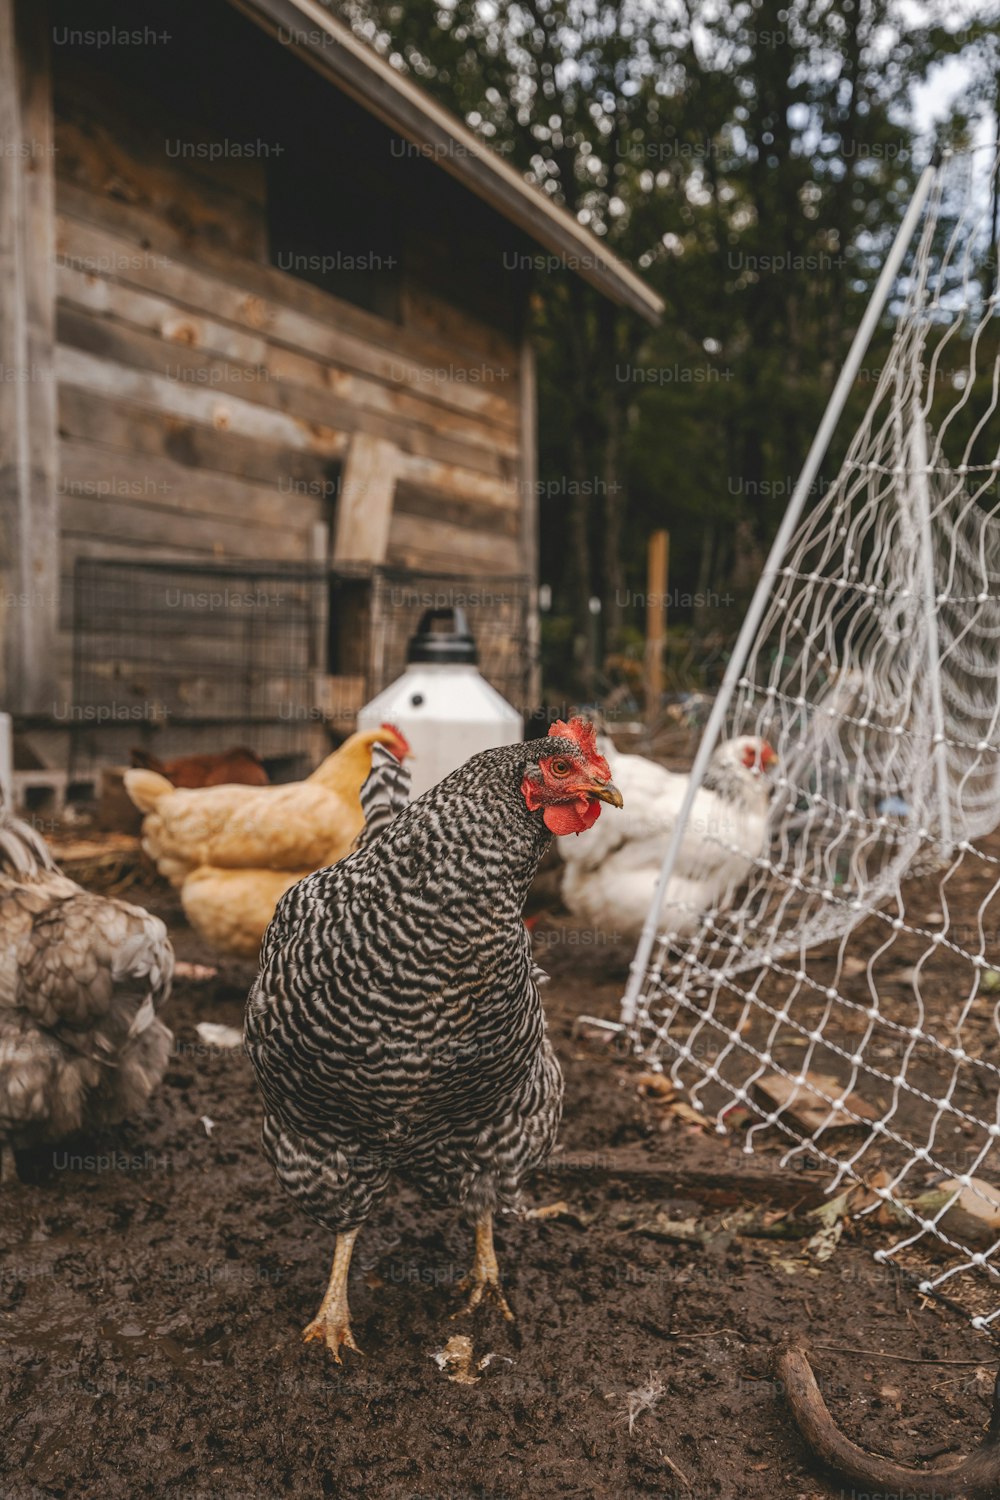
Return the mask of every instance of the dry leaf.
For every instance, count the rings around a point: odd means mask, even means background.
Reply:
[[[227,1050],[242,1047],[243,1043],[243,1036],[242,1031],[234,1027],[219,1023],[209,1022],[201,1022],[196,1025],[196,1032],[201,1042],[208,1046]]]
[[[934,1218],[943,1206],[958,1194],[939,1222],[941,1229],[951,1238],[964,1245],[992,1246],[1000,1237],[1000,1189],[978,1178],[970,1178],[966,1186],[953,1179],[945,1181],[931,1192],[922,1195],[912,1203],[925,1217]]]
[[[704,1244],[706,1239],[706,1228],[697,1218],[679,1219],[671,1219],[667,1213],[660,1211],[651,1218],[636,1224],[636,1231],[660,1239],[676,1243],[694,1242]]]
[[[665,1073],[649,1072],[639,1076],[636,1081],[638,1089],[645,1094],[669,1099],[674,1097],[678,1091],[673,1081]]]
[[[543,1221],[552,1218],[557,1218],[570,1213],[569,1205],[564,1199],[559,1201],[528,1210],[525,1215],[526,1219]]]
[[[679,1099],[671,1102],[667,1105],[667,1112],[679,1120],[703,1130],[708,1130],[714,1122],[710,1121],[704,1112],[696,1109],[684,1100]]]
[[[465,1385],[478,1383],[479,1376],[472,1373],[473,1345],[469,1335],[460,1334],[450,1337],[443,1349],[435,1352],[431,1356],[450,1381]]]
[[[813,1135],[822,1130],[853,1128],[878,1118],[878,1112],[855,1092],[848,1095],[843,1109],[835,1109],[831,1101],[841,1099],[844,1087],[835,1076],[810,1071],[801,1085],[781,1074],[771,1074],[754,1084],[754,1092],[770,1111],[780,1110],[787,1120],[795,1122],[806,1134]]]
[[[849,1212],[850,1189],[808,1213],[807,1218],[816,1221],[820,1224],[820,1228],[809,1240],[806,1247],[816,1261],[822,1263],[831,1258],[840,1240]]]

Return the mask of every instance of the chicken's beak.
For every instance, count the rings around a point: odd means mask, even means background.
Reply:
[[[624,805],[622,795],[612,781],[592,783],[589,789],[590,795],[617,808],[621,809]]]

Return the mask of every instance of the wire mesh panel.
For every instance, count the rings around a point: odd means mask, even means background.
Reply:
[[[74,580],[74,664],[75,762],[100,755],[100,729],[152,727],[180,731],[215,727],[228,745],[233,734],[250,735],[266,726],[267,754],[292,753],[302,745],[304,727],[315,722],[316,678],[322,668],[327,605],[326,571],[308,567],[138,562],[84,558],[77,561]]]
[[[702,862],[734,870],[724,890],[673,861],[664,866],[664,903],[649,914],[659,931],[647,962],[637,965],[623,1015],[638,1050],[729,1126],[743,1119],[746,1151],[784,1141],[786,1159],[807,1155],[833,1168],[832,1188],[851,1178],[870,1190],[862,1212],[876,1215],[893,1243],[882,1254],[912,1269],[926,1291],[958,1296],[984,1329],[1000,1317],[1000,724],[1000,342],[989,209],[998,176],[976,183],[967,159],[939,173],[908,277],[891,352],[838,478],[765,576],[766,606],[728,707],[728,735],[765,739],[781,756],[769,809],[756,820],[723,809],[743,797],[721,744],[690,808]]]
[[[358,709],[405,670],[407,644],[426,608],[461,605],[476,639],[482,673],[516,708],[527,708],[531,667],[527,641],[528,590],[524,578],[463,576],[365,567],[272,566],[79,559],[74,577],[74,657],[73,764],[77,773],[116,756],[138,739],[174,754],[204,748],[222,749],[239,738],[270,758],[317,751],[316,730],[328,722],[338,735],[352,731]]]
[[[377,692],[392,682],[405,669],[407,645],[426,609],[460,606],[465,612],[478,652],[480,672],[512,705],[524,713],[528,708],[531,667],[527,630],[528,594],[526,579],[514,576],[465,577],[394,569],[380,570],[374,581],[372,604],[372,681]]]

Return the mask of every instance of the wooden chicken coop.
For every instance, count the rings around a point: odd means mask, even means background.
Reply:
[[[0,645],[0,708],[15,715],[22,766],[53,769],[120,758],[134,742],[172,754],[247,739],[265,756],[323,749],[323,718],[347,721],[378,680],[374,665],[399,659],[390,588],[475,591],[516,601],[502,621],[486,603],[478,617],[521,663],[533,661],[536,565],[535,386],[526,315],[532,278],[560,262],[614,300],[655,321],[661,304],[636,276],[443,109],[313,0],[0,0],[0,282]],[[289,609],[255,605],[245,580],[270,573],[286,580]]]

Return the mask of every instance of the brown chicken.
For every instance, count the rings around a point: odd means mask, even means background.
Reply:
[[[160,774],[176,788],[193,789],[211,786],[234,784],[253,786],[265,786],[269,784],[269,778],[262,762],[254,751],[245,747],[234,747],[224,752],[184,756],[162,762],[153,754],[137,747],[131,750],[131,766]]]
[[[365,823],[359,793],[371,769],[372,745],[382,743],[400,760],[410,753],[407,741],[392,725],[383,725],[377,730],[355,733],[304,781],[259,789],[232,785],[192,790],[176,790],[160,775],[139,769],[126,772],[125,785],[134,803],[144,814],[143,845],[163,876],[178,888],[190,924],[214,947],[233,956],[255,958],[279,897],[306,874],[337,862],[350,850]]]

